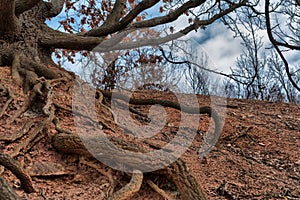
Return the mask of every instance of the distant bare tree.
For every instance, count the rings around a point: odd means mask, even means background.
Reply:
[[[262,38],[258,33],[263,29],[264,23],[262,19],[253,16],[259,12],[256,10],[243,9],[243,14],[236,18],[232,18],[231,16],[227,16],[223,19],[230,29],[234,31],[236,37],[240,37],[242,39],[243,51],[239,58],[237,59],[235,67],[231,68],[231,74],[227,77],[231,78],[225,81],[225,87],[229,97],[247,98],[265,100],[277,101],[296,102],[297,97],[299,94],[297,86],[299,83],[299,69],[297,72],[296,67],[291,66],[287,63],[283,54],[282,50],[278,51],[277,52],[275,44],[271,42],[274,47],[275,45],[275,51],[271,51],[268,49],[264,49],[264,46]],[[296,35],[293,39],[293,43],[300,42]],[[293,48],[297,49],[297,46],[287,45],[287,48],[293,49]],[[291,33],[295,31],[293,26]],[[292,17],[290,13],[289,17]],[[285,37],[289,37],[286,34]],[[280,34],[277,32],[273,32],[275,33]]]
[[[262,38],[257,34],[260,29],[256,24],[260,22],[255,19],[251,18],[251,11],[246,8],[244,14],[245,18],[241,19],[234,19],[229,17],[225,20],[230,29],[234,31],[238,37],[240,37],[242,41],[243,51],[239,58],[237,59],[235,68],[231,68],[231,77],[234,79],[228,81],[234,81],[238,84],[238,88],[239,93],[238,97],[245,98],[259,99],[263,100],[266,98],[265,91],[268,79],[268,74],[265,68],[266,66],[266,62],[265,55],[260,55],[260,52],[263,46]],[[233,85],[229,86],[231,83],[226,83],[229,84],[226,88],[231,89],[235,88]],[[242,29],[248,30],[246,32],[242,31]]]
[[[268,59],[267,65],[270,70],[270,73],[272,77],[272,82],[270,82],[274,85],[271,87],[269,93],[271,102],[272,101],[282,101],[295,103],[299,103],[300,101],[300,93],[294,88],[289,80],[288,80],[283,62],[281,60],[276,53],[272,51]],[[293,68],[291,68],[291,75],[295,77],[294,79],[295,83],[300,84],[299,71],[300,70],[297,71]]]

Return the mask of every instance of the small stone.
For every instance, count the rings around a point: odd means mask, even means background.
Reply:
[[[282,119],[282,116],[281,115],[277,115],[277,118]]]

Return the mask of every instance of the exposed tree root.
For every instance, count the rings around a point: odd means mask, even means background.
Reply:
[[[164,199],[169,200],[174,200],[174,198],[170,197],[165,191],[161,189],[154,183],[150,180],[148,180],[150,179],[146,180],[147,184],[155,191],[163,197]]]
[[[164,169],[154,172],[168,177],[174,182],[180,192],[182,199],[189,200],[204,200],[205,198],[204,194],[201,189],[201,188],[184,161],[181,158],[174,163]],[[59,151],[65,153],[72,153],[92,157],[89,151],[85,150],[85,145],[81,141],[81,140],[77,134],[65,134],[61,133],[54,136],[52,145]],[[141,146],[148,145],[150,149],[157,149],[153,147],[161,148],[163,145],[158,141],[152,141],[150,146],[148,140],[142,141],[143,145],[141,145],[137,140],[133,143],[127,141],[122,138],[109,136],[110,140],[116,145],[127,150],[144,153],[150,151]],[[184,107],[183,111],[191,113],[203,113],[208,114],[214,118],[216,128],[215,129],[215,133],[220,133],[220,126],[219,128],[221,122],[217,114],[214,110],[209,107],[204,107],[199,111],[195,110],[194,108]],[[135,157],[128,157],[128,155],[120,153],[120,156],[115,152],[114,157],[122,160],[123,164],[126,163],[169,162],[167,160],[171,158],[166,158],[162,157],[157,160],[149,161],[144,161],[143,158],[138,155]],[[101,154],[103,159],[110,159],[110,155],[114,150],[115,147],[105,143],[99,144],[100,141],[106,141],[98,137],[95,141],[97,141],[97,145],[93,145],[91,142],[90,148],[98,145],[102,146],[101,150]],[[164,105],[178,109],[181,106],[173,102],[171,103],[168,101],[164,101]],[[132,164],[132,166],[123,166],[133,170],[139,167],[143,170],[147,169],[147,165],[140,166]],[[152,104],[161,103],[161,100],[147,100],[144,104],[150,103]],[[167,196],[163,191],[159,190],[151,184],[162,196]],[[115,192],[112,197],[116,195],[115,199],[120,198],[117,196],[118,192]],[[121,190],[123,191],[121,196],[126,196],[124,191],[128,190]],[[133,194],[128,192],[128,196]],[[93,138],[90,138],[92,143],[93,142]],[[137,102],[141,104],[143,102]],[[167,197],[170,199],[172,197]],[[127,160],[131,162],[127,162]]]
[[[116,184],[111,173],[111,170],[108,171],[108,172],[102,169],[98,166],[97,165],[85,160],[84,159],[80,157],[80,163],[81,163],[90,167],[96,170],[101,174],[104,176],[106,176],[108,179],[110,184],[110,188],[109,193],[110,195],[114,193],[114,189]]]
[[[22,83],[22,79],[18,71],[21,67],[20,58],[20,54],[16,54],[13,59],[11,70],[11,74],[12,78],[17,85],[21,85]]]
[[[86,165],[95,169],[101,174],[107,177],[110,183],[111,188],[109,194],[112,194],[114,197],[112,199],[122,199],[124,197],[130,197],[132,192],[138,191],[142,182],[141,180],[137,189],[135,189],[135,188],[136,187],[131,185],[136,182],[136,176],[133,176],[131,183],[126,187],[125,185],[125,191],[121,189],[121,191],[116,192],[118,193],[112,193],[114,192],[115,182],[111,174],[111,173],[105,171],[101,169],[96,165],[87,161],[80,159],[81,163]],[[54,114],[54,110],[51,111],[53,112],[45,112],[46,114],[50,116],[52,115],[53,116],[53,120],[51,121],[54,123],[56,131],[57,131],[61,134],[57,134],[59,135],[66,134],[72,136],[70,135],[75,135],[75,134],[68,130],[61,128],[60,125],[59,119]],[[69,112],[74,113],[74,111],[69,108],[66,108],[56,103],[52,103],[52,98],[48,98],[48,103],[50,104],[46,107],[50,108],[51,106],[52,105],[57,108],[65,110]],[[103,96],[100,96],[98,99],[99,104],[102,105]],[[83,115],[82,114],[78,112],[77,114],[90,119],[90,117]],[[130,192],[127,195],[127,189],[129,186],[134,188],[130,188],[129,187]],[[64,147],[69,150],[69,148],[68,144]],[[78,148],[78,150],[83,151],[82,148]],[[124,195],[120,193],[125,192],[126,192],[126,194]],[[120,198],[120,194],[123,197],[121,198]],[[73,151],[72,148],[71,151]],[[45,109],[48,110],[50,109]]]
[[[8,125],[12,123],[26,111],[33,105],[33,106],[42,106],[37,104],[38,102],[42,103],[41,102],[40,100],[44,98],[47,99],[47,98],[43,97],[44,93],[47,93],[48,95],[48,91],[46,90],[49,90],[47,82],[44,81],[44,79],[39,79],[35,81],[38,82],[34,85],[29,96],[25,101],[25,103],[12,117],[11,116],[7,122]],[[33,104],[34,102],[34,105]]]
[[[9,153],[12,157],[15,157],[19,155],[21,151],[22,150],[29,146],[29,145],[37,136],[40,133],[45,129],[46,125],[50,123],[46,121],[47,122],[42,122],[38,123],[37,127],[32,131],[28,133],[28,137],[19,144],[13,148],[13,151]]]
[[[207,114],[214,119],[215,125],[215,132],[218,137],[220,133],[222,128],[222,121],[218,114],[214,109],[209,106],[195,107],[191,107],[179,104],[178,102],[168,101],[170,100],[150,99],[141,99],[131,98],[124,94],[120,93],[114,93],[113,97],[135,105],[151,105],[160,104],[161,106],[173,108],[189,114]],[[102,92],[104,97],[111,98],[112,96],[112,92],[108,91],[99,90],[98,92]]]
[[[198,183],[182,159],[180,159],[165,169],[160,170],[156,173],[166,176],[173,180],[184,200],[204,200],[205,197]],[[86,156],[90,157],[92,156],[89,151],[87,151],[79,136],[72,134],[57,134],[53,139],[53,146],[59,151],[65,153],[72,153]],[[148,152],[143,148],[134,143],[130,143],[126,141],[119,138],[115,138],[111,137],[111,140],[118,143],[121,147],[127,147],[127,150],[138,152]],[[131,157],[126,158],[126,153],[125,155],[121,153],[120,155],[115,154],[114,156],[116,159],[120,159],[126,163],[126,160],[137,163],[151,162],[152,161],[144,161],[142,157],[136,156],[135,158]],[[105,149],[102,145],[106,145],[105,143],[101,144],[102,148],[103,159],[110,159],[111,152],[114,150],[112,146],[107,145]],[[147,165],[138,166],[137,164],[132,166],[126,166],[132,168],[139,167],[147,169]],[[166,162],[164,157],[162,157],[152,162]],[[97,139],[97,145],[102,140]],[[93,139],[90,140],[93,141]]]
[[[52,90],[48,83],[42,78],[38,78],[38,74],[52,74],[47,70],[42,69],[44,68],[39,68],[40,65],[30,62],[29,63],[34,70],[32,71],[24,68],[25,58],[19,55],[15,55],[12,68],[12,75],[14,79],[17,83],[23,82],[23,88],[30,90],[30,94],[22,108],[17,111],[13,116],[11,116],[7,122],[7,125],[15,121],[18,117],[32,106],[33,106],[42,111],[49,116],[47,119],[43,121],[38,123],[36,127],[31,132],[30,130],[34,122],[35,121],[30,121],[24,124],[21,130],[12,136],[4,140],[9,141],[13,141],[21,138],[24,134],[28,133],[28,137],[24,140],[21,141],[18,145],[14,147],[13,151],[8,154],[0,153],[0,165],[2,165],[9,170],[14,174],[20,179],[21,185],[25,192],[29,193],[34,192],[31,179],[29,175],[25,172],[17,161],[12,158],[19,155],[21,150],[27,151],[35,144],[30,144],[33,142],[35,143],[36,138],[40,139],[41,136],[37,137],[39,133],[46,129],[53,119],[53,115],[49,114],[50,111],[48,111],[52,105],[52,101],[50,102],[47,100],[51,100]],[[4,180],[0,177],[3,184],[0,188],[4,193],[0,195],[9,195],[2,199],[18,199],[17,195],[13,192],[11,192],[11,189]],[[6,105],[1,111],[1,116],[2,116],[10,102],[10,100],[4,105]],[[13,97],[8,88],[8,92],[11,98]],[[21,76],[26,78],[22,79],[21,80]],[[20,66],[22,62],[23,66]]]
[[[42,73],[51,74],[51,72],[40,70],[41,65],[35,65],[35,63],[31,63],[33,67],[25,67],[16,61],[23,59],[24,63],[28,62],[22,57],[15,57],[15,73],[21,77],[28,75],[27,79],[22,80],[23,86],[29,88],[30,94],[26,103],[21,110],[12,117],[13,121],[29,108],[34,106],[36,110],[40,111],[47,116],[46,120],[39,123],[33,130],[29,131],[33,124],[26,123],[21,130],[12,140],[18,139],[28,131],[28,137],[15,147],[10,156],[17,156],[21,151],[27,152],[34,144],[38,140],[44,135],[39,136],[37,135],[47,128],[50,123],[53,123],[58,134],[53,137],[52,145],[59,151],[63,153],[72,153],[92,157],[92,155],[88,152],[78,136],[72,132],[64,129],[60,127],[59,119],[55,114],[55,107],[75,114],[80,115],[97,123],[99,123],[89,117],[53,102],[53,89],[49,81],[40,77]],[[89,162],[81,161],[82,163],[94,168],[100,173],[107,177],[111,185],[109,200],[129,199],[140,190],[143,179],[143,174],[140,170],[147,169],[147,164],[138,167],[135,163],[160,162],[164,162],[168,163],[170,158],[160,157],[156,160],[149,161],[145,161],[142,156],[131,157],[118,152],[115,157],[121,159],[125,163],[134,163],[123,167],[138,173],[133,173],[131,181],[124,187],[118,191],[114,192],[115,183],[110,173],[106,172]],[[179,191],[183,199],[189,200],[206,199],[199,185],[183,160],[179,159],[174,163],[164,169],[159,170],[153,173],[165,176],[173,180]],[[160,143],[155,141],[151,142],[155,144],[149,145],[146,141],[128,141],[121,137],[115,137],[109,136],[109,139],[115,144],[113,145],[103,143],[104,147],[101,153],[104,159],[110,159],[110,155],[115,145],[119,148],[123,148],[130,151],[143,153],[151,151],[156,147],[160,148]],[[177,109],[181,108],[182,111],[190,113],[206,113],[213,117],[216,125],[215,132],[220,131],[219,127],[219,118],[215,111],[209,107],[203,107],[201,111],[188,107],[183,107],[174,102],[149,99],[145,100],[130,99],[130,103],[142,105],[153,104],[159,104]],[[102,92],[99,92],[97,102],[101,109],[105,109],[105,114],[104,118],[108,116],[111,120],[110,112],[113,116],[113,120],[117,120],[110,108],[103,104],[103,97]],[[166,199],[173,199],[152,182],[148,180],[148,184],[157,192]],[[115,128],[109,124],[108,119],[99,119],[103,124],[115,132]],[[136,112],[136,110],[130,110],[134,113],[143,117],[147,117],[144,113]],[[97,142],[101,142],[101,138],[97,138]],[[121,95],[120,99],[128,98]],[[54,79],[51,83],[55,83]]]
[[[109,120],[101,119],[100,117],[99,121],[94,119],[89,116],[78,111],[74,110],[70,108],[65,107],[59,104],[54,102],[53,105],[57,108],[62,109],[69,112],[74,114],[75,115],[81,116],[88,119],[92,122],[97,124],[98,123],[102,124],[106,129],[110,129],[110,130],[114,131],[114,130],[109,123],[105,122]],[[97,97],[96,97],[98,105],[106,109],[112,116],[115,122],[116,124],[117,122],[117,118],[115,114],[113,112],[109,107],[102,103],[103,99],[103,97],[102,93],[99,93]],[[69,132],[66,130],[61,130],[63,131],[58,131],[61,132]],[[60,128],[58,125],[57,130],[61,129]],[[56,121],[55,123],[59,122],[60,121]],[[58,124],[59,126],[59,123]]]
[[[0,153],[0,165],[4,165],[3,166],[8,169],[20,180],[22,188],[23,188],[25,192],[30,193],[34,192],[34,189],[32,185],[32,181],[30,176],[21,168],[19,163],[7,154]]]
[[[21,130],[15,132],[17,133],[12,134],[8,134],[0,135],[0,141],[6,141],[13,142],[19,139],[25,135],[27,133],[34,123],[34,121],[33,120],[29,120],[31,121],[26,122],[21,129]]]
[[[47,126],[43,127],[45,128],[40,132],[36,132],[41,134],[36,135],[33,140],[31,140],[29,144],[25,147],[23,148],[23,152],[24,154],[28,152],[28,150],[29,152],[31,148],[41,140],[47,136],[44,132],[43,130],[44,130],[45,130]]]
[[[143,181],[143,173],[139,171],[135,171],[132,175],[132,177],[129,183],[109,197],[108,200],[128,200],[131,198],[139,191]]]
[[[33,102],[35,102],[35,106],[40,106],[39,103],[43,105],[42,109],[45,113],[50,112],[47,110],[51,108],[48,107],[52,105],[48,102],[50,98],[48,96],[52,94],[51,87],[50,89],[46,82],[40,82],[33,87],[32,92],[29,98],[28,97],[28,101],[27,105],[29,106]],[[39,122],[37,126],[33,131],[28,133],[28,137],[24,140],[18,145],[14,148],[13,152],[10,153],[11,156],[14,157],[18,155],[22,149],[23,149],[29,146],[30,142],[32,142],[38,135],[40,133],[45,129],[47,129],[48,125],[52,122],[54,117],[53,115],[49,115],[49,116],[45,121],[41,122]],[[14,118],[16,117],[15,115]]]
[[[14,57],[11,69],[11,74],[13,79],[16,83],[20,85],[23,84],[23,89],[25,93],[26,93],[32,89],[32,87],[36,85],[39,81],[39,77],[43,77],[46,79],[56,79],[60,77],[58,73],[50,69],[42,64],[37,63],[31,60],[22,54],[16,53]]]
[[[14,96],[13,93],[9,87],[2,85],[0,85],[0,92],[5,94],[1,94],[7,96],[8,99],[3,107],[0,111],[0,118],[2,117],[10,103],[12,102]]]
[[[106,106],[103,102],[104,97],[102,93],[100,92],[96,92],[97,95],[96,98],[98,101],[97,103],[101,106],[108,110],[112,115],[113,118],[116,123],[117,123],[118,120],[117,120],[116,116],[113,111],[112,111],[110,107]]]
[[[202,200],[206,199],[206,198],[201,188],[184,161],[182,159],[178,159],[177,161],[172,164],[166,169],[169,177],[171,178],[177,187],[180,192],[181,198],[185,200]]]
[[[15,192],[8,184],[0,175],[0,186],[1,184],[0,191],[0,199],[7,200],[19,200],[19,198],[17,194]]]
[[[60,77],[58,73],[52,70],[46,66],[33,61],[22,54],[18,54],[18,53],[14,55],[14,60],[12,66],[12,77],[17,80],[24,76],[24,73],[26,73],[26,71],[30,71],[34,73],[36,75],[28,77],[31,79],[33,79],[31,78],[38,79],[34,77],[43,77],[47,79],[55,79]],[[28,80],[33,83],[36,81],[34,80]]]
[[[55,117],[53,120],[54,125],[55,123],[55,128],[58,133],[62,133],[73,134],[72,132],[66,129],[61,128],[60,126],[60,122],[58,118],[59,117]]]
[[[148,115],[140,111],[139,111],[136,109],[130,106],[127,107],[129,107],[129,111],[132,113],[137,115],[141,117],[140,118],[144,121],[149,122],[150,120],[148,117]],[[116,101],[118,105],[119,104],[121,107],[125,107],[126,109],[127,105],[126,104],[118,101]]]
[[[81,113],[82,112],[78,112],[74,110],[74,111],[70,108],[65,107],[59,104],[54,102],[53,105],[57,108],[67,111],[76,115],[78,115],[88,119],[95,123],[99,123],[98,122],[91,118],[91,117]],[[60,127],[57,128],[60,129]],[[60,131],[63,132],[65,131]],[[57,123],[56,121],[55,123]]]
[[[27,111],[30,106],[31,100],[30,102],[30,97],[29,97],[25,100],[25,104],[18,110],[17,111],[14,115],[9,118],[9,120],[5,123],[8,125],[12,123],[26,111]]]
[[[195,107],[191,107],[179,104],[178,102],[168,101],[170,100],[150,99],[141,99],[131,98],[124,94],[119,92],[120,93],[114,93],[114,95],[109,91],[98,90],[98,92],[102,92],[104,97],[112,98],[112,94],[115,99],[120,99],[135,105],[151,105],[160,104],[161,106],[173,108],[189,114],[206,114],[213,118],[214,122],[215,129],[213,134],[205,137],[203,146],[201,148],[198,153],[199,157],[203,157],[216,145],[219,138],[221,134],[222,128],[222,121],[216,110],[209,106]],[[121,127],[125,128],[126,131],[126,127]]]

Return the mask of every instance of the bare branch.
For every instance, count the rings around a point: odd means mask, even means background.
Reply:
[[[47,34],[43,35],[40,41],[41,44],[50,48],[59,48],[73,50],[94,50],[100,52],[104,52],[116,50],[129,49],[151,45],[152,46],[157,46],[161,44],[166,43],[170,41],[175,40],[187,34],[193,30],[197,30],[200,26],[201,27],[208,25],[212,23],[223,16],[231,12],[237,8],[245,4],[248,0],[244,0],[237,4],[233,4],[227,9],[211,17],[210,19],[197,21],[193,24],[176,33],[168,35],[164,37],[152,39],[141,39],[137,41],[133,41],[124,43],[120,43],[124,37],[133,31],[136,30],[135,25],[124,29],[121,33],[114,34],[112,38],[104,41],[104,37],[100,38],[91,37],[84,35],[78,34],[78,35],[62,33],[49,28],[45,26],[44,29]],[[145,8],[141,2],[137,7],[130,12],[135,16],[134,12],[139,13],[142,8],[145,9]],[[105,27],[112,27],[108,25],[109,26],[102,26],[104,27],[93,31],[99,31],[103,34],[101,31],[106,29]],[[121,6],[122,2],[121,1],[113,8],[117,9],[117,7]],[[196,4],[193,0],[194,4],[184,4],[190,7],[191,5],[195,6]],[[130,16],[130,13],[120,21],[122,23],[125,18]],[[151,2],[155,5],[153,0],[143,1],[144,2]],[[117,20],[116,16],[121,14],[117,14],[111,17]],[[149,24],[145,23],[144,26],[149,26]],[[187,7],[187,6],[183,6],[183,8]],[[88,34],[92,34],[89,31]]]
[[[111,39],[103,42],[102,45],[97,46],[94,50],[100,52],[106,52],[115,50],[119,50],[132,49],[145,46],[155,46],[166,43],[170,41],[175,40],[187,34],[193,30],[197,30],[199,26],[200,27],[206,26],[212,23],[231,12],[239,7],[243,6],[247,1],[248,0],[244,0],[238,4],[233,5],[227,9],[215,15],[209,19],[205,20],[200,20],[178,32],[166,36],[161,38],[148,39],[136,41],[132,41],[123,43],[116,43],[113,41],[121,41],[121,39],[117,36],[124,36],[124,32],[121,32],[117,34]],[[129,31],[128,34],[131,31],[136,30],[135,26],[134,24],[132,28],[131,26],[125,31]],[[150,24],[144,23],[146,27],[151,25],[151,21]]]
[[[104,39],[103,38],[87,37],[77,35],[73,34],[61,33],[63,32],[56,31],[44,25],[44,29],[46,34],[42,35],[40,40],[39,42],[44,46],[46,46],[50,48],[60,48],[64,49],[81,50],[91,50],[96,46],[100,44]]]
[[[40,3],[42,3],[41,6],[45,8],[46,8],[47,12],[42,14],[46,15],[44,16],[46,17],[54,17],[60,13],[62,11],[65,0],[51,0],[51,2],[44,2],[40,0],[16,0],[15,5],[15,12],[17,16],[23,13],[28,10],[32,9],[35,6]]]
[[[130,28],[139,28],[152,27],[163,24],[175,21],[180,16],[189,9],[192,8],[199,6],[204,3],[205,3],[205,0],[200,0],[202,1],[189,1],[181,6],[181,7],[174,11],[169,13],[170,14],[161,17],[157,17],[152,19],[139,22],[130,25]],[[244,0],[239,3],[235,4],[231,4],[229,8],[223,11],[222,11],[218,14],[214,15],[211,19],[207,20],[201,20],[198,25],[208,25],[223,16],[244,5],[248,2],[248,0]]]
[[[266,22],[267,32],[269,39],[282,60],[285,66],[285,69],[289,80],[294,87],[299,91],[300,91],[300,88],[293,79],[292,74],[291,76],[289,65],[287,61],[279,47],[280,46],[280,42],[279,44],[274,37],[272,31],[270,19],[270,13],[269,8],[270,4],[270,0],[266,0],[265,3],[265,14]]]
[[[196,66],[198,68],[203,70],[214,74],[223,76],[231,79],[237,82],[243,84],[247,84],[239,80],[235,78],[234,74],[227,74],[220,71],[210,69],[202,66],[194,62],[188,61],[189,60],[179,61],[175,61],[171,60],[166,56],[165,52],[162,47],[159,47],[159,49],[162,53],[162,55],[167,62],[174,64],[185,64],[189,66]]]
[[[151,27],[167,23],[172,22],[176,20],[184,13],[190,9],[199,6],[207,1],[203,0],[191,0],[185,3],[177,9],[164,16],[160,17],[156,17],[151,19],[135,23],[136,24],[131,25],[132,28],[136,28]]]
[[[187,33],[193,30],[194,30],[194,25],[190,25],[190,26],[180,31],[173,34],[168,35],[164,37],[159,38],[147,39],[143,40],[141,39],[137,41],[133,41],[115,44],[116,45],[110,45],[115,43],[115,38],[117,38],[118,41],[120,39],[116,37],[118,36],[118,35],[123,33],[124,32],[119,33],[119,34],[111,39],[103,42],[103,45],[98,45],[94,50],[98,52],[107,52],[111,51],[118,50],[132,49],[147,46],[158,46],[158,45],[166,43],[170,41],[175,40],[185,35],[184,33]]]
[[[110,26],[103,26],[99,28],[95,29],[92,30],[85,33],[86,36],[97,36],[99,37],[108,35],[124,29],[136,18],[141,12],[153,6],[159,2],[159,0],[145,0],[140,3],[132,10],[121,20],[117,23],[114,24]]]
[[[105,27],[107,27],[111,26],[115,23],[119,22],[119,21],[124,13],[124,11],[126,7],[126,0],[116,0],[116,2],[114,6],[111,14],[109,15],[108,16],[106,20],[102,25],[100,28],[101,29]]]

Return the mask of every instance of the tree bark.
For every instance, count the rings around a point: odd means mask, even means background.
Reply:
[[[35,5],[41,1],[42,0],[15,0],[15,13],[17,16],[26,11],[29,10],[35,6]]]
[[[0,175],[0,199],[3,200],[18,200],[20,199],[16,193],[14,191],[2,177]]]
[[[8,35],[12,35],[19,31],[18,29],[19,29],[18,21],[15,15],[15,1],[13,0],[1,0],[0,3],[0,37],[2,37]]]
[[[168,174],[173,181],[177,187],[180,192],[181,190],[181,198],[184,200],[204,200],[206,199],[205,195],[202,190],[197,181],[192,174],[192,173],[188,168],[185,162],[181,159],[179,159],[174,163],[167,168],[167,170]]]

